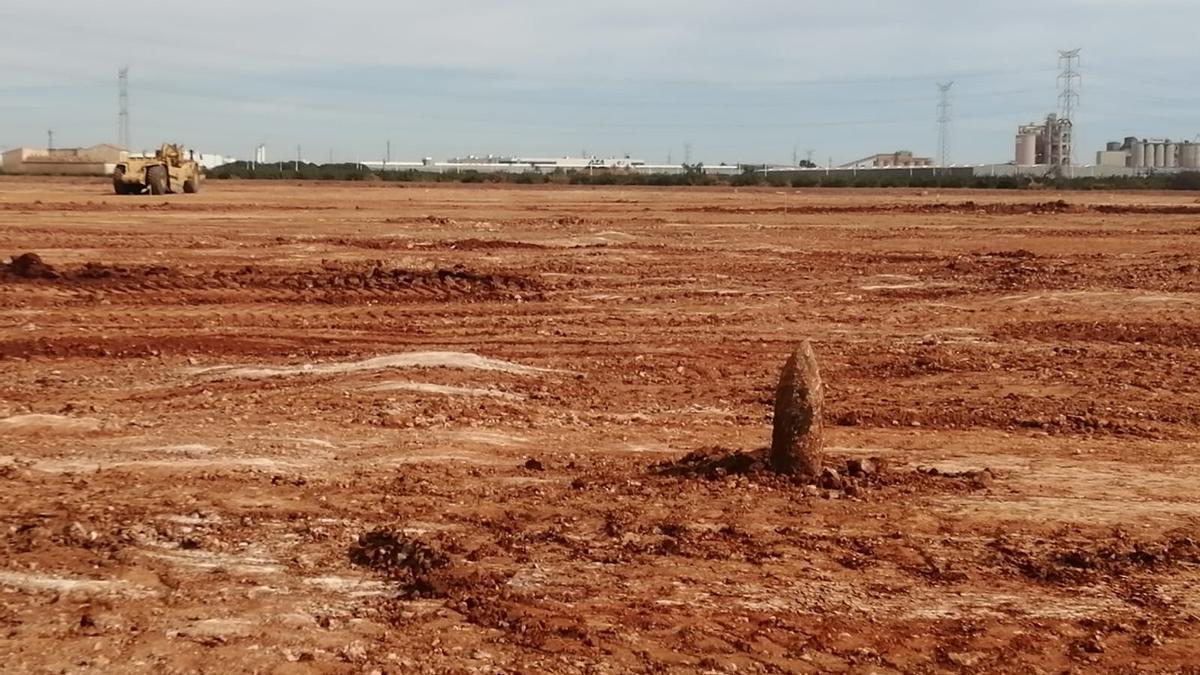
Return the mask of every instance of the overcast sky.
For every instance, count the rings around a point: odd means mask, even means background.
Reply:
[[[129,65],[133,146],[143,149],[173,138],[204,151],[247,156],[256,143],[266,143],[271,158],[292,158],[298,144],[312,161],[380,159],[390,138],[393,158],[446,157],[468,154],[631,155],[653,162],[681,161],[688,142],[694,159],[709,162],[790,162],[795,149],[824,165],[901,148],[936,154],[937,82],[954,80],[952,161],[969,163],[1011,160],[1015,127],[1056,109],[1057,49],[1082,48],[1083,83],[1077,157],[1088,161],[1104,141],[1128,135],[1192,138],[1200,132],[1200,0],[603,0],[423,0],[214,0],[129,6],[94,0],[5,0],[0,5],[0,147],[44,144],[50,127],[60,147],[117,140],[117,69]]]

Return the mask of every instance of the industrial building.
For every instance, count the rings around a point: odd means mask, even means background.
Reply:
[[[154,153],[130,153],[115,145],[101,144],[85,148],[61,148],[47,149],[22,147],[3,152],[1,167],[6,174],[107,176],[112,174],[116,164],[125,161],[131,157],[153,157]],[[194,153],[193,158],[208,170],[237,160],[234,158],[217,154],[203,153]]]
[[[1044,123],[1032,123],[1019,127],[1016,137],[1015,163],[1019,166],[1038,166],[1045,165],[1057,167],[1065,167],[1071,164],[1073,137],[1071,120],[1061,119],[1056,114],[1049,114]]]
[[[680,164],[648,164],[643,160],[626,157],[614,158],[580,157],[506,157],[489,155],[452,158],[444,162],[438,162],[428,157],[418,161],[364,161],[359,164],[372,170],[397,171],[413,170],[437,173],[475,172],[486,173],[551,173],[558,171],[612,170],[646,174],[675,174],[684,173],[688,170]],[[720,165],[702,166],[702,173],[718,175],[735,175],[742,172],[740,165]]]
[[[541,157],[510,157],[489,155],[485,157],[469,156],[465,158],[450,158],[446,164],[481,164],[491,166],[519,166],[542,171],[596,169],[635,169],[646,165],[645,161],[626,156],[621,158],[575,157],[561,157],[557,158]]]
[[[1176,142],[1169,139],[1141,139],[1131,136],[1121,141],[1108,142],[1106,149],[1097,152],[1096,165],[1111,167],[1126,167],[1134,169],[1200,169],[1200,142]]]
[[[908,150],[900,150],[890,153],[879,153],[841,165],[837,168],[894,168],[927,167],[935,166],[933,158],[914,156],[913,152]]]
[[[129,156],[126,151],[117,146],[109,144],[102,144],[86,148],[54,148],[50,149],[16,148],[2,153],[4,173],[13,174],[62,175],[110,175],[118,162],[124,161]]]

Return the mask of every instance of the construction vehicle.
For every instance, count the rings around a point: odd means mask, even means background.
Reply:
[[[147,194],[158,195],[176,192],[193,193],[198,191],[201,179],[200,166],[189,151],[186,158],[182,146],[175,144],[163,144],[155,153],[154,157],[132,157],[116,165],[113,174],[114,191],[118,194]]]

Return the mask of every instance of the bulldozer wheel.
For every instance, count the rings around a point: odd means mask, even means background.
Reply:
[[[168,184],[166,169],[160,165],[155,165],[147,169],[146,178],[148,184],[152,195],[162,195],[167,192]]]
[[[185,193],[192,194],[198,192],[198,181],[194,178],[190,178],[185,180],[183,184],[183,192]]]
[[[113,173],[113,182],[114,192],[119,195],[128,194],[129,190],[128,188],[122,179],[125,173],[124,168],[118,166]]]

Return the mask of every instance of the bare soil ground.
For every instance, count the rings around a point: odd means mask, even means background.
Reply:
[[[1200,661],[1200,202],[1195,194],[595,189],[209,182],[198,196],[112,197],[103,181],[0,179],[0,235],[5,255],[38,254],[0,270],[0,657],[6,672],[941,672],[1184,671]],[[824,367],[830,452],[835,462],[882,457],[887,471],[838,490],[806,486],[754,473],[660,471],[691,452],[767,445],[775,377],[791,348],[811,338]]]

